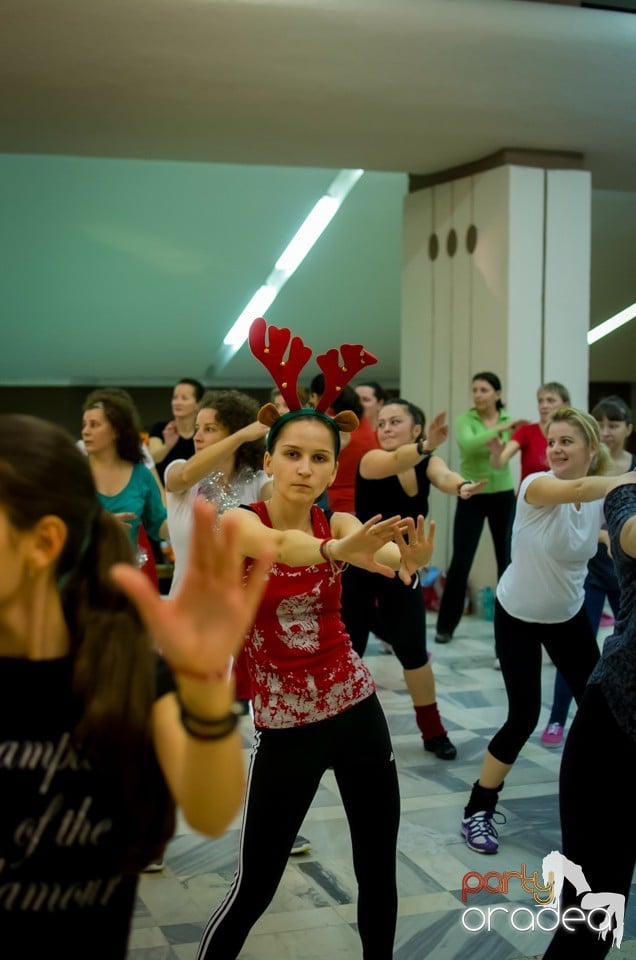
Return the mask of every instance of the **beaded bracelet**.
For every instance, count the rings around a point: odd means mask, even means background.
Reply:
[[[230,710],[226,715],[220,718],[213,719],[200,717],[187,708],[177,693],[177,699],[179,704],[181,724],[189,736],[201,740],[220,740],[228,736],[236,729],[238,722],[238,715],[234,710]],[[204,730],[196,729],[197,725]]]

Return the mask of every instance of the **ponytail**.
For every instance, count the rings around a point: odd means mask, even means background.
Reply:
[[[158,765],[154,751],[150,718],[156,694],[156,656],[152,655],[150,639],[134,607],[112,582],[109,571],[115,562],[133,562],[132,546],[123,525],[107,511],[101,510],[95,518],[80,570],[74,569],[63,595],[64,607],[69,624],[74,652],[73,687],[83,711],[75,728],[76,741],[86,755],[98,759],[100,768],[111,772],[127,812],[126,862],[124,869],[138,870],[160,855],[175,826],[174,806]]]
[[[110,578],[110,568],[117,562],[134,562],[129,538],[122,524],[106,511],[100,510],[94,519],[83,557],[73,569],[63,590],[63,606],[71,634],[71,643],[74,656],[74,689],[84,705],[83,716],[77,729],[78,737],[87,742],[111,743],[115,747],[143,739],[153,695],[152,685],[149,681],[151,661],[148,655],[149,641],[135,608],[118,589]]]
[[[131,543],[123,524],[100,507],[88,461],[66,432],[45,420],[18,414],[0,414],[0,501],[11,525],[18,531],[29,531],[47,514],[61,518],[68,533],[54,572],[69,632],[76,711],[74,738],[98,772],[107,775],[123,812],[121,859],[123,869],[140,870],[160,853],[174,828],[174,806],[156,759],[152,741],[151,714],[156,695],[157,658],[135,608],[110,580],[110,569],[115,562],[134,562]]]
[[[604,443],[600,442],[598,450],[594,456],[588,471],[588,476],[595,476],[608,475],[612,474],[613,461],[609,449]]]

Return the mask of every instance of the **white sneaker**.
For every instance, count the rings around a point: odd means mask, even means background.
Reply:
[[[297,856],[308,852],[311,848],[311,842],[306,838],[301,835],[297,835],[292,845],[290,852],[290,856]]]

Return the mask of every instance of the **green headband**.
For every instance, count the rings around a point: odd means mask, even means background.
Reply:
[[[278,419],[274,423],[270,428],[266,438],[266,452],[271,453],[272,443],[280,429],[289,421],[303,417],[314,417],[327,425],[334,433],[336,440],[336,448],[335,452],[336,460],[340,452],[340,432],[334,419],[323,412],[319,411],[312,407],[304,407],[299,409],[291,410],[284,414]]]

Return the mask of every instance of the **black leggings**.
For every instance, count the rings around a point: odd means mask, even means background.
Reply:
[[[362,658],[366,649],[369,632],[377,633],[384,641],[390,643],[402,667],[407,670],[417,669],[427,664],[425,604],[419,582],[415,588],[405,584],[397,576],[391,579],[351,566],[342,574],[342,584],[341,617],[354,649]]]
[[[484,521],[488,521],[495,551],[498,578],[500,578],[510,560],[510,530],[516,502],[514,492],[510,490],[497,493],[476,495],[467,500],[458,500],[455,514],[453,530],[453,552],[450,566],[447,571],[445,585],[437,621],[437,632],[452,635],[458,624],[464,611],[466,591],[469,575],[483,529]]]
[[[599,658],[599,650],[583,607],[571,620],[561,623],[542,623],[522,621],[508,614],[497,600],[495,604],[495,643],[508,698],[508,715],[504,724],[491,740],[488,749],[495,758],[504,764],[512,764],[538,724],[541,706],[542,645],[566,680],[577,702],[581,701],[589,675]]]
[[[632,779],[636,761],[636,743],[619,727],[598,685],[594,684],[587,688],[574,719],[564,749],[560,772],[560,789],[559,796],[563,854],[574,863],[580,866],[591,891],[597,893],[607,892],[623,894],[627,902],[636,861],[636,825]],[[571,933],[559,926],[544,956],[544,960],[599,960],[607,955],[612,945],[611,932],[602,940],[584,923],[573,923]],[[569,906],[580,906],[580,896],[567,880],[563,888],[561,913]],[[596,926],[601,918],[597,914],[594,919]]]
[[[326,720],[290,729],[257,729],[250,765],[247,794],[241,832],[238,870],[227,895],[208,921],[197,954],[197,960],[235,960],[252,927],[270,904],[283,874],[292,844],[326,770],[332,766],[343,802],[351,834],[354,868],[358,886],[357,920],[365,960],[391,960],[397,916],[396,853],[400,808],[398,780],[389,731],[379,700],[375,694],[348,710]]]

